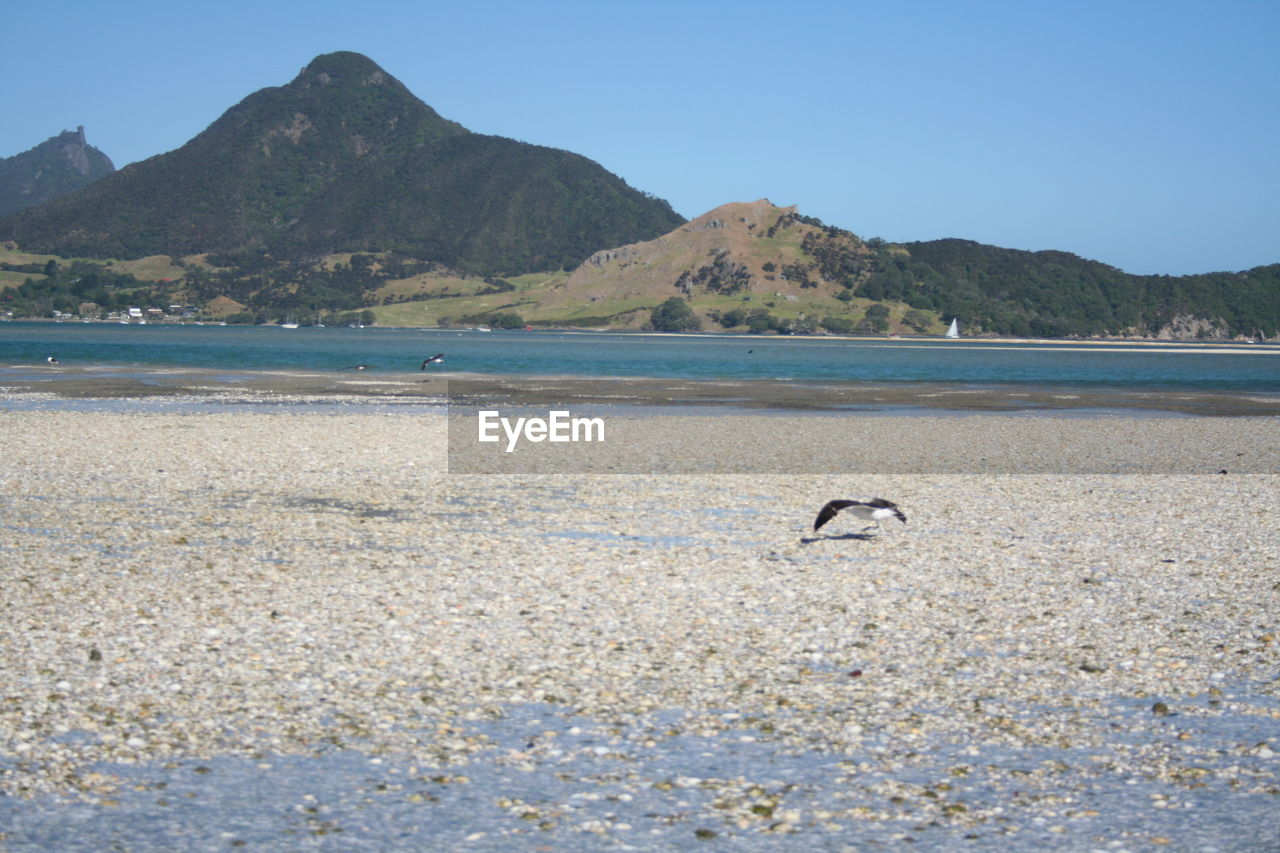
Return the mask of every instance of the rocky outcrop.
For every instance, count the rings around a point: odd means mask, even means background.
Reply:
[[[80,126],[74,131],[66,131],[25,152],[0,161],[0,217],[70,194],[115,171],[114,166],[107,156],[87,143],[84,126]]]
[[[1175,316],[1155,333],[1155,337],[1160,340],[1224,340],[1230,337],[1227,322],[1221,318],[1206,318],[1185,314]]]

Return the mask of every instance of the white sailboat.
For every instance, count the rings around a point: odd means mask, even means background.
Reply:
[[[953,318],[949,328],[945,334],[945,337],[950,339],[959,337],[958,322],[958,318]]]

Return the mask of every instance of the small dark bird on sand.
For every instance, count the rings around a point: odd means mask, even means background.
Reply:
[[[423,361],[420,370],[425,371],[428,365],[441,363],[445,357],[445,353],[437,353]]]
[[[880,520],[896,517],[905,524],[907,520],[906,517],[893,502],[880,498],[874,498],[869,500],[832,500],[822,507],[814,523],[813,530],[816,531],[842,511],[867,521],[871,521],[878,530]]]

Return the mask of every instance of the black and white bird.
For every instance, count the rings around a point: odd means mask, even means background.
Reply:
[[[422,363],[420,370],[425,371],[428,365],[441,363],[445,357],[445,353],[438,353],[425,359]]]
[[[48,356],[46,359],[47,363],[53,365],[58,365],[61,363],[60,360],[53,356]]]
[[[895,517],[906,524],[907,518],[893,502],[880,498],[874,498],[869,500],[831,500],[822,507],[814,523],[813,530],[816,531],[843,511],[865,521],[870,521],[879,530],[879,521]]]

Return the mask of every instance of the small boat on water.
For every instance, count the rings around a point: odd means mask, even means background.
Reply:
[[[945,335],[946,338],[950,339],[959,338],[958,319],[954,317]]]

